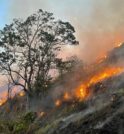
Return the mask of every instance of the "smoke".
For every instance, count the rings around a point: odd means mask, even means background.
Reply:
[[[94,0],[92,3],[92,9],[89,16],[88,15],[88,20],[86,24],[84,22],[86,18],[81,18],[82,26],[79,25],[78,29],[80,42],[79,52],[78,52],[80,56],[81,57],[87,61],[91,61],[103,55],[104,55],[104,53],[110,50],[116,45],[124,41],[124,36],[123,38],[124,30],[123,26],[124,24],[124,20],[123,16],[124,14],[124,10],[123,5],[124,7],[124,1],[122,0],[119,1],[115,0],[104,0],[106,1],[100,0]]]
[[[124,30],[123,26],[124,22],[124,17],[123,19],[124,11],[124,1],[122,0],[117,1],[117,0],[86,0],[71,0],[65,1],[67,0],[60,1],[56,0],[52,1],[48,0],[17,0],[12,0],[9,15],[9,20],[11,20],[16,17],[17,18],[24,18],[38,10],[40,8],[41,8],[50,12],[53,12],[55,16],[56,17],[63,20],[68,21],[75,27],[76,31],[76,36],[80,43],[80,45],[75,47],[74,46],[70,47],[68,46],[63,49],[64,54],[62,54],[64,57],[77,54],[82,60],[89,63],[97,59],[98,57],[103,56],[106,52],[110,50],[116,45],[119,43],[124,41],[124,36],[123,38]]]
[[[33,0],[12,0],[11,2],[11,6],[10,6],[8,19],[11,20],[14,18],[25,18],[29,16],[30,15],[35,12],[42,7],[44,7],[45,9],[46,1],[42,0],[35,0],[37,1]]]

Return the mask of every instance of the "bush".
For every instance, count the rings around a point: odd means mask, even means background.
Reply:
[[[31,123],[35,120],[37,116],[36,112],[28,112],[24,117],[24,121],[27,123]]]
[[[14,127],[14,134],[24,134],[25,133],[27,129],[27,125],[26,124],[22,122],[19,122],[15,124]]]

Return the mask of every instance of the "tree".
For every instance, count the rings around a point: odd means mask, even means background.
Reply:
[[[37,13],[30,16],[24,21],[20,19],[14,19],[12,24],[8,25],[4,25],[6,26],[0,32],[0,51],[1,49],[0,56],[0,65],[1,73],[10,77],[12,83],[17,86],[17,85],[22,87],[26,94],[29,98],[34,95],[39,96],[44,93],[52,79],[52,77],[50,73],[52,69],[56,68],[56,62],[58,58],[57,56],[58,54],[61,50],[61,46],[64,45],[70,44],[71,45],[75,45],[78,43],[74,35],[75,31],[73,26],[70,23],[61,21],[62,20],[55,20],[52,13],[47,12],[40,9]]]

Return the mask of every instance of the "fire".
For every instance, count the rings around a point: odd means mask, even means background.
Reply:
[[[63,100],[69,100],[70,98],[70,96],[68,92],[65,93],[63,98],[65,99]]]
[[[0,99],[0,106],[1,106],[5,103],[6,103],[7,100],[5,99]]]
[[[112,76],[116,75],[122,72],[124,70],[121,68],[106,68],[108,69],[104,69],[103,72],[98,73],[91,77],[90,79],[80,86],[75,90],[76,94],[76,96],[79,100],[83,100],[87,98],[89,96],[89,92],[88,89],[92,84],[96,84],[98,82],[111,77]]]
[[[95,75],[90,79],[89,83],[90,85],[93,84],[98,83],[96,82],[101,81],[110,77],[118,74],[122,72],[124,70],[121,68],[109,68],[111,69],[108,68],[106,69],[102,72]]]
[[[57,100],[55,103],[55,104],[58,108],[61,104],[61,100]]]
[[[0,98],[0,106],[1,106],[6,103],[8,94],[6,93],[8,92],[3,91],[2,93],[1,91]]]
[[[5,90],[6,91],[1,92],[0,97],[0,106],[1,106],[7,102],[8,94],[9,93]],[[19,96],[22,97],[26,94],[25,93],[24,91],[20,91],[20,93],[17,88],[18,87],[15,87],[12,92],[11,94],[11,98],[12,98],[18,93]]]
[[[89,77],[91,78],[88,79],[78,87],[75,89],[73,93],[65,92],[63,96],[64,97],[62,97],[55,101],[55,106],[60,107],[63,102],[67,102],[73,99],[74,98],[78,99],[80,101],[86,100],[91,94],[89,91],[89,90],[92,85],[98,83],[96,82],[102,81],[106,79],[116,75],[122,72],[123,72],[123,68],[118,68],[120,67],[114,68],[116,67],[111,67],[103,69],[102,70],[102,71],[96,73]]]
[[[81,85],[80,87],[76,89],[76,97],[80,99],[78,100],[82,100],[86,98],[88,94],[87,86],[85,85]]]
[[[121,42],[117,44],[117,47],[119,47],[124,43]]]
[[[23,92],[22,90],[19,94],[20,97],[23,97],[25,94],[24,90]]]
[[[55,102],[55,106],[59,107],[63,102],[67,102],[71,100],[72,98],[72,96],[67,92],[65,92],[63,96],[57,100]]]
[[[123,44],[121,43],[119,43],[118,46],[119,47]]]

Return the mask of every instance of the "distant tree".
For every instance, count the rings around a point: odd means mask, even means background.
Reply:
[[[61,50],[62,45],[68,45],[66,44],[75,45],[78,43],[75,38],[74,33],[75,32],[74,28],[70,23],[59,20],[58,21],[54,18],[52,13],[47,12],[40,9],[37,13],[30,16],[24,21],[20,19],[14,19],[12,24],[8,25],[4,25],[6,26],[0,32],[0,65],[1,73],[5,75],[8,75],[11,80],[11,83],[14,83],[15,86],[21,86],[25,92],[29,99],[32,96],[39,96],[45,92],[48,87],[48,86],[52,79],[52,76],[50,75],[50,71],[55,68],[56,68],[57,62],[56,62],[58,54]]]

